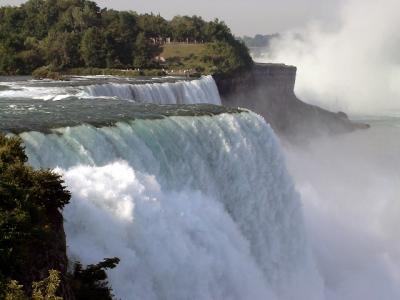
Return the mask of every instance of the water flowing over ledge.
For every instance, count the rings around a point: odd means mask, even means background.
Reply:
[[[178,77],[138,78],[129,78],[106,76],[93,76],[75,77],[71,76],[67,81],[37,80],[28,80],[28,78],[0,78],[0,98],[2,101],[7,100],[23,99],[51,101],[70,100],[86,100],[102,98],[109,99],[129,100],[138,103],[167,104],[195,104],[204,103],[220,105],[221,101],[218,89],[212,76],[204,76],[198,79],[190,80],[184,78]]]
[[[204,76],[197,80],[187,81],[181,81],[174,83],[151,83],[134,85],[136,84],[126,84],[112,83],[88,86],[85,88],[85,92],[89,95],[95,97],[115,97],[126,100],[133,100],[140,103],[169,104],[186,104],[207,103],[219,105],[222,103],[219,94],[218,89],[212,76]]]
[[[285,165],[281,150],[274,133],[260,116],[246,113],[188,117],[176,116],[153,120],[137,120],[130,122],[119,122],[112,127],[97,128],[89,125],[60,129],[51,134],[28,132],[21,134],[31,163],[38,167],[58,167],[73,195],[73,201],[65,211],[67,238],[70,259],[77,258],[87,265],[105,257],[121,257],[119,268],[108,272],[116,297],[124,299],[273,299],[293,299],[296,295],[303,299],[321,299],[320,289],[321,283],[312,261],[305,236],[299,199]]]

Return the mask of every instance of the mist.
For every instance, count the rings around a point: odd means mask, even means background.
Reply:
[[[337,16],[335,22],[313,22],[306,27],[286,32],[272,42],[271,49],[261,58],[261,62],[277,62],[298,66],[296,93],[302,100],[335,111],[344,111],[354,118],[366,117],[372,128],[336,136],[326,136],[315,138],[305,145],[285,145],[289,170],[295,180],[297,189],[301,195],[307,231],[310,239],[317,267],[324,283],[325,300],[380,299],[390,300],[400,299],[400,243],[398,237],[400,206],[400,164],[399,119],[387,117],[399,115],[400,109],[400,25],[400,2],[391,0],[377,1],[348,0],[344,2],[340,10],[332,13]]]
[[[305,145],[285,145],[288,166],[301,196],[307,231],[312,247],[318,271],[324,283],[325,300],[380,299],[400,299],[400,243],[398,237],[400,206],[400,140],[400,119],[396,118],[400,115],[400,20],[399,16],[400,2],[391,0],[375,1],[348,0],[343,2],[339,11],[332,12],[336,17],[334,22],[314,22],[305,27],[283,33],[280,38],[274,40],[268,52],[259,60],[263,62],[278,62],[297,66],[296,93],[303,101],[334,111],[344,111],[354,118],[367,120],[372,128],[336,136],[326,136],[315,138]]]
[[[331,13],[336,16],[335,21],[313,22],[304,27],[283,33],[280,38],[274,40],[268,52],[258,59],[262,62],[278,62],[298,66],[298,73],[296,85],[296,93],[304,101],[335,111],[344,111],[352,115],[395,115],[400,113],[400,30],[400,20],[399,16],[400,4],[398,0],[349,0],[343,2],[339,11]]]
[[[384,121],[374,122],[371,129],[333,137],[324,137],[316,139],[306,146],[286,146],[289,169],[296,182],[297,188],[301,195],[308,234],[311,241],[318,270],[324,282],[326,300],[379,299],[400,299],[400,242],[398,238],[400,207],[400,159],[398,155],[400,149],[398,120],[392,122]]]

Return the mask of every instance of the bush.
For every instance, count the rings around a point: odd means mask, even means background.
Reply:
[[[248,54],[246,46],[241,43],[237,41],[232,44],[224,42],[211,43],[207,45],[207,48],[202,58],[202,62],[211,64],[213,67],[212,73],[218,75],[225,75],[234,74],[235,72],[242,71],[248,69],[252,66],[253,62],[251,58]]]
[[[117,258],[109,258],[95,265],[89,265],[85,270],[80,263],[76,263],[74,269],[72,276],[73,278],[72,283],[72,287],[77,300],[95,299],[98,300],[112,300],[112,296],[113,297],[111,288],[108,286],[107,277],[105,270],[112,269],[116,267],[120,260]]]
[[[34,280],[39,280],[42,269],[46,263],[56,265],[65,263],[64,262],[48,261],[49,253],[63,255],[58,248],[61,243],[57,240],[62,238],[59,231],[62,230],[62,217],[59,211],[70,201],[70,193],[66,191],[60,176],[48,170],[36,170],[26,165],[27,158],[19,137],[8,138],[0,133],[0,193],[1,197],[0,208],[0,286],[5,284],[9,279],[15,279],[25,285],[30,284]]]
[[[62,300],[62,297],[55,296],[60,284],[60,272],[53,270],[49,270],[49,277],[41,281],[32,283],[32,300]],[[29,298],[23,290],[23,286],[19,284],[17,280],[11,280],[8,284],[6,288],[5,295],[5,300],[28,300]]]
[[[45,79],[62,80],[63,78],[63,77],[59,72],[55,71],[53,71],[49,66],[46,66],[38,68],[37,69],[33,71],[32,75],[34,79]]]
[[[83,268],[81,264],[77,263],[72,274],[67,274],[66,267],[67,263],[63,226],[63,220],[60,211],[70,200],[70,193],[64,188],[61,176],[49,170],[36,170],[26,165],[27,159],[20,137],[7,137],[0,133],[0,279],[0,299],[15,300],[28,300],[27,295],[32,295],[32,300],[57,300],[61,299],[57,294],[59,287],[68,287],[78,300],[89,299],[112,300],[111,290],[108,286],[105,270],[115,267],[119,262],[118,258],[106,259],[101,263]],[[50,269],[48,278],[43,279],[42,275]],[[54,265],[59,271],[52,270]]]

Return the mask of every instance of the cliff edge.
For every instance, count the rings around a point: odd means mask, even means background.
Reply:
[[[355,123],[349,120],[346,114],[342,112],[334,113],[313,105],[307,104],[298,99],[294,92],[297,68],[295,67],[282,64],[264,64],[256,63],[250,71],[228,78],[215,76],[216,83],[220,92],[223,105],[230,106],[247,108],[263,116],[271,125],[278,134],[292,141],[310,138],[322,134],[337,134],[370,127],[365,124]]]

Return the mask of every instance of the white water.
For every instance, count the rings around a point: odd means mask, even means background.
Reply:
[[[8,82],[6,83],[1,83],[5,86],[9,88],[9,89],[0,92],[0,98],[29,98],[37,100],[44,100],[46,101],[51,100],[55,101],[60,100],[67,99],[71,97],[76,97],[85,98],[82,89],[71,87],[46,87],[30,86],[20,85],[20,83],[12,82]]]
[[[117,268],[109,272],[109,278],[117,298],[130,299],[323,299],[322,283],[314,267],[305,235],[299,198],[287,173],[279,144],[271,129],[262,118],[252,113],[196,117],[172,117],[159,120],[139,120],[129,123],[120,123],[110,128],[96,128],[87,126],[59,129],[56,134],[26,133],[22,135],[30,161],[34,166],[59,167],[74,198],[64,211],[69,256],[87,264],[94,263],[106,257],[118,257],[122,260]]]
[[[101,97],[106,96],[116,97],[120,99],[131,100],[142,103],[169,104],[191,104],[202,103],[221,104],[221,101],[217,86],[212,76],[204,76],[200,79],[191,81],[181,81],[174,83],[151,83],[138,85],[128,84],[107,83],[107,84],[89,86],[85,88],[86,93],[91,96]]]
[[[64,100],[77,98],[82,99],[109,98],[127,100],[143,103],[166,104],[190,104],[207,103],[220,105],[221,101],[217,86],[212,76],[204,76],[199,79],[188,81],[181,80],[181,81],[161,83],[117,83],[119,78],[113,78],[114,82],[102,84],[93,84],[87,85],[87,81],[91,83],[95,82],[97,77],[81,77],[71,79],[71,86],[62,86],[64,83],[49,81],[32,81],[0,82],[0,86],[8,88],[0,91],[0,98],[27,98],[37,100]],[[121,81],[125,82],[129,79],[121,78]],[[44,82],[47,86],[41,86]]]

